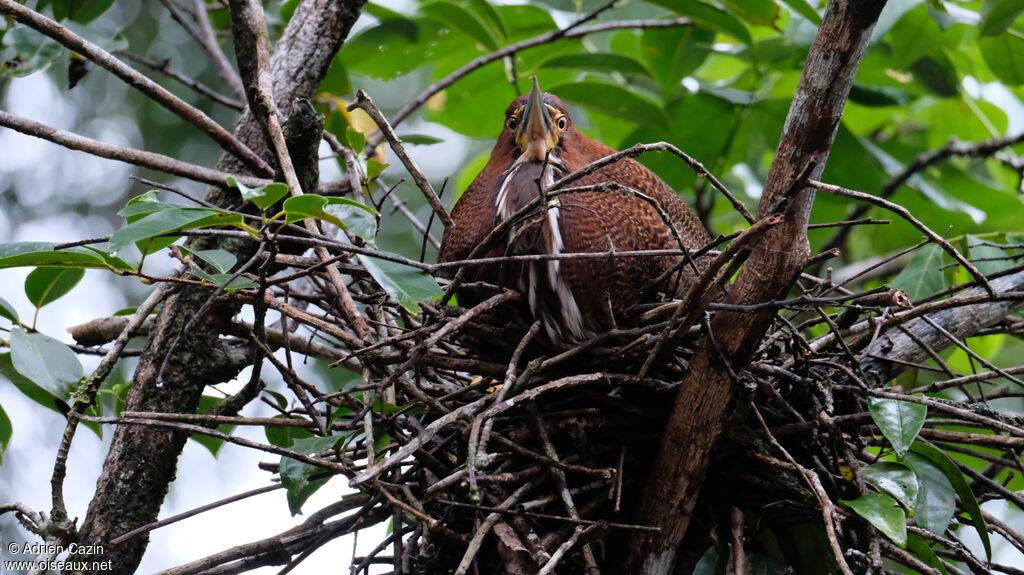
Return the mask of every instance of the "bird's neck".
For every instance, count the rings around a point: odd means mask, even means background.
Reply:
[[[514,214],[543,193],[543,191],[567,173],[565,166],[559,157],[549,156],[546,162],[529,160],[525,154],[515,161],[502,176],[501,184],[495,200],[498,218],[503,221]]]

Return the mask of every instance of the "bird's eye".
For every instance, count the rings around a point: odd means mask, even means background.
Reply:
[[[557,120],[556,119],[556,124],[559,130],[565,130],[567,126],[567,120],[565,116],[563,115],[564,116],[559,116]]]
[[[506,125],[509,130],[515,132],[518,126],[518,120],[514,117],[509,117],[507,120]]]

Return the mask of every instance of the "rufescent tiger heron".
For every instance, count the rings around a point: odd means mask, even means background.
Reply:
[[[498,241],[474,257],[538,254],[562,254],[665,249],[681,250],[680,241],[690,250],[703,246],[711,240],[706,228],[671,187],[639,162],[625,157],[573,183],[571,188],[612,182],[623,189],[554,194],[537,201],[533,215],[511,225]],[[563,102],[553,94],[541,93],[535,77],[531,92],[514,100],[506,111],[504,127],[486,165],[454,206],[451,216],[455,224],[444,233],[438,261],[447,262],[467,259],[493,229],[534,200],[551,184],[594,161],[615,153],[613,149],[585,136],[575,127]],[[636,303],[653,301],[659,294],[681,295],[694,274],[678,256],[638,256],[513,262],[466,269],[467,281],[483,281],[523,293],[533,316],[540,321],[552,342],[570,343],[581,341],[609,328],[629,323],[631,309]]]

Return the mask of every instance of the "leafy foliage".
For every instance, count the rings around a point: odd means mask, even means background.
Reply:
[[[231,176],[223,187],[237,191],[243,206],[231,209],[173,203],[154,190],[129,199],[119,213],[126,222],[111,234],[104,249],[29,242],[0,244],[0,268],[31,267],[23,292],[37,310],[74,290],[88,268],[158,282],[143,269],[147,258],[170,255],[189,264],[180,279],[248,298],[275,286],[273,265],[241,260],[231,251],[181,241],[210,230],[261,243],[266,252],[282,256],[277,237],[291,233],[329,245],[336,261],[345,264],[342,282],[362,297],[356,304],[376,319],[372,329],[388,329],[380,317],[402,317],[402,330],[413,330],[443,314],[432,301],[444,295],[439,283],[417,262],[422,236],[387,208],[384,190],[406,177],[382,148],[366,149],[379,135],[374,125],[345,108],[357,88],[371,86],[390,113],[406,103],[393,95],[415,93],[494,51],[550,32],[603,4],[592,0],[544,0],[513,5],[477,0],[421,0],[402,13],[370,2],[355,36],[344,44],[320,90],[317,106],[356,165],[337,158],[345,177],[355,177],[361,192],[348,198],[310,192],[294,196],[280,181],[250,188]],[[691,154],[750,206],[758,201],[823,5],[809,0],[646,1],[626,4],[602,20],[689,18],[689,25],[618,29],[561,39],[492,59],[427,98],[405,143],[439,155],[449,154],[448,140],[495,137],[507,102],[521,93],[530,75],[569,104],[576,124],[590,136],[619,149],[638,142],[666,141]],[[984,273],[994,276],[1019,266],[1024,249],[1019,144],[1003,146],[998,153],[953,153],[933,163],[925,156],[954,144],[1006,136],[1024,92],[1024,7],[1018,0],[950,1],[890,0],[859,73],[822,181],[890,198],[959,248]],[[845,505],[844,512],[941,573],[961,558],[944,538],[961,523],[973,526],[989,559],[993,545],[971,477],[990,471],[1019,492],[1020,477],[979,463],[988,450],[966,456],[961,442],[926,443],[927,432],[983,433],[981,428],[945,425],[923,404],[886,398],[869,398],[863,407],[843,406],[876,426],[865,437],[880,456],[859,468],[860,484],[842,475],[828,477],[830,495]],[[0,317],[11,325],[0,372],[19,392],[48,408],[65,414],[85,371],[72,348],[21,323],[16,307],[0,298]],[[834,267],[892,254],[920,242],[921,230],[878,207],[857,209],[841,198],[819,194],[811,220],[820,225],[854,215],[894,220],[884,227],[816,228],[809,233],[813,251],[835,242],[844,249]],[[980,370],[976,354],[997,367],[1019,365],[1024,345],[1010,330],[972,338],[966,348],[939,352],[899,382],[918,389],[917,397],[960,402],[977,398],[966,386],[931,390],[926,386]],[[920,305],[952,295],[944,291],[969,279],[943,248],[931,242],[903,258],[897,269],[857,284],[867,290],[885,282]],[[303,427],[265,427],[268,443],[305,455],[333,457],[356,444],[368,454],[393,449],[391,434],[357,431],[356,409],[344,408],[349,430],[322,438]],[[0,78],[15,79],[51,69],[75,57],[58,43],[22,25],[8,22],[0,33]],[[747,227],[733,209],[675,157],[665,154],[639,158],[694,201],[715,232],[730,233]],[[282,455],[279,472],[293,515],[328,479],[322,468]],[[766,529],[759,547],[748,555],[752,572],[781,573],[802,554],[786,550],[786,529]],[[43,0],[34,7],[65,23],[102,22],[113,1]],[[361,397],[360,412],[387,424],[420,411],[423,395],[400,407]],[[456,197],[487,159],[473,144],[452,181],[462,183],[448,197]],[[100,25],[82,32],[110,50],[138,47]],[[695,571],[713,574],[725,569],[726,556],[712,548]],[[268,6],[273,31],[288,23],[295,2]],[[266,389],[282,418],[304,418],[282,393]],[[336,284],[320,299],[303,292],[333,320]],[[407,186],[395,192],[424,220],[423,202]],[[0,406],[0,455],[15,432]],[[309,278],[327,264],[281,259]],[[342,362],[369,352],[349,344],[329,360]],[[1003,384],[985,381],[981,400],[990,392],[1010,400]],[[312,342],[334,344],[318,327],[302,334]],[[328,225],[322,235],[295,231],[310,221]],[[827,544],[807,535],[801,542],[828,556]],[[224,442],[206,437],[201,441],[215,456]],[[227,14],[210,13],[218,29],[228,30]],[[415,355],[406,348],[394,348],[401,362]],[[825,327],[812,325],[801,333],[823,335]],[[899,177],[907,168],[928,162],[908,178]],[[435,378],[434,367],[409,371]],[[381,337],[403,341],[398,329]],[[841,308],[817,309],[841,318]],[[218,402],[205,397],[200,413]],[[804,321],[803,308],[786,319]],[[448,402],[450,390],[430,400]]]

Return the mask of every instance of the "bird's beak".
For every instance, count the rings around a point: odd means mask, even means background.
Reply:
[[[552,121],[547,106],[543,100],[537,79],[534,75],[532,79],[532,88],[524,110],[519,130],[516,135],[516,141],[527,160],[538,161],[544,161],[549,151],[557,145],[557,136],[552,127]]]

